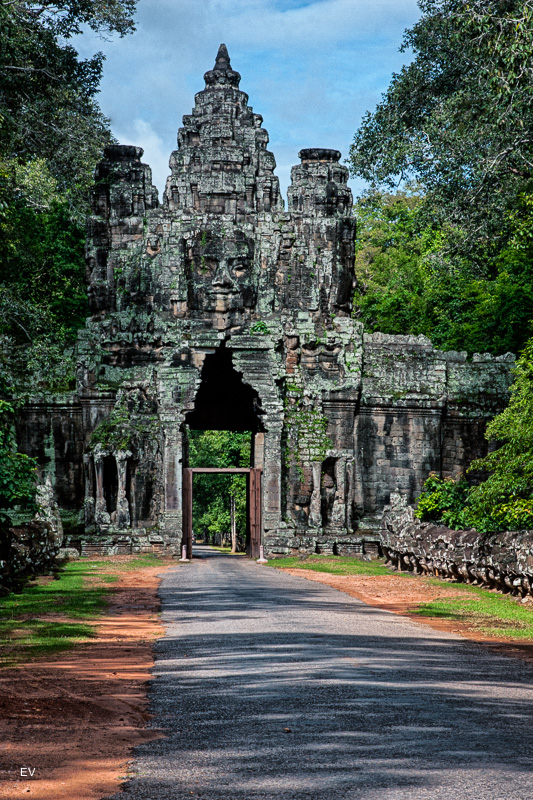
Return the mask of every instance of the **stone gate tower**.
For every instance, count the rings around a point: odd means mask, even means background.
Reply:
[[[56,490],[63,505],[83,504],[86,534],[116,550],[158,538],[179,544],[182,533],[182,470],[187,464],[187,429],[248,430],[253,438],[253,466],[262,468],[262,539],[268,554],[315,551],[358,552],[369,539],[391,491],[400,488],[412,499],[432,469],[448,475],[463,469],[471,458],[484,452],[483,424],[505,401],[509,378],[509,360],[480,356],[467,363],[466,354],[436,352],[425,337],[366,335],[352,316],[355,223],[347,171],[335,149],[302,149],[301,163],[294,167],[285,212],[262,118],[250,106],[223,44],[213,69],[205,73],[205,89],[198,93],[192,113],[184,117],[161,205],[139,147],[109,146],[96,172],[93,215],[88,225],[87,264],[91,317],[78,341],[78,389],[67,407],[50,406],[51,417],[71,415],[70,449],[55,432]]]

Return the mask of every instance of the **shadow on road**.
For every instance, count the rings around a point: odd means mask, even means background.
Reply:
[[[445,798],[452,792],[460,799],[493,800],[530,797],[526,784],[530,777],[533,740],[531,668],[526,664],[495,656],[470,643],[431,632],[318,584],[295,578],[211,551],[203,557],[224,566],[205,572],[203,563],[186,567],[199,573],[196,583],[192,572],[168,586],[163,593],[166,620],[178,622],[157,645],[157,674],[152,697],[157,724],[168,730],[168,738],[144,746],[141,751],[171,772],[139,777],[129,788],[134,797],[161,798],[201,797],[210,800],[294,799],[395,798]]]

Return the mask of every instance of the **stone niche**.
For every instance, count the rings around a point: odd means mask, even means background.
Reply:
[[[485,453],[484,424],[507,403],[512,357],[478,357],[467,363],[465,354],[436,351],[425,337],[368,335],[352,316],[354,243],[356,231],[347,171],[337,150],[314,148],[300,151],[301,163],[294,167],[285,211],[262,117],[253,111],[223,44],[189,115],[184,116],[161,203],[139,147],[112,145],[96,169],[92,214],[87,225],[87,276],[91,315],[79,336],[77,390],[70,398],[35,398],[20,418],[19,439],[25,451],[38,456],[43,471],[54,476],[57,500],[84,521],[69,542],[87,552],[129,552],[180,547],[182,535],[182,475],[187,463],[187,429],[221,429],[250,431],[254,467],[261,468],[261,540],[268,555],[319,552],[373,554],[379,550],[379,522],[383,507],[397,488],[412,502],[431,470],[447,476],[463,471],[472,458]]]

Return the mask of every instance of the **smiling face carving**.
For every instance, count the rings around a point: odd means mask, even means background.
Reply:
[[[226,236],[218,235],[212,232],[203,232],[196,234],[194,238],[185,241],[185,266],[188,283],[188,299],[189,309],[197,311],[226,313],[231,311],[250,310],[256,305],[257,291],[254,281],[253,266],[254,242],[241,231],[236,231]]]

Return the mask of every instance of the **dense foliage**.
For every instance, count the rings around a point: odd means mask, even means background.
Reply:
[[[199,474],[194,476],[193,507],[193,530],[197,536],[207,537],[211,542],[215,534],[222,533],[229,539],[231,527],[230,504],[231,496],[235,497],[235,505],[238,537],[244,542],[246,531],[246,484],[245,475],[205,475]],[[251,434],[227,431],[189,431],[189,466],[194,467],[210,467],[221,468],[250,466]]]
[[[3,530],[11,524],[11,512],[16,508],[23,511],[32,511],[34,507],[36,471],[35,459],[17,452],[15,429],[13,419],[14,407],[9,403],[0,399],[0,540],[3,540]]]
[[[355,312],[372,328],[394,333],[425,333],[440,348],[499,353],[521,349],[532,332],[533,294],[531,231],[533,227],[533,105],[530,100],[533,77],[533,0],[419,0],[422,17],[405,35],[402,50],[413,50],[413,61],[393,77],[388,90],[374,112],[367,114],[356,134],[350,155],[352,173],[368,180],[372,189],[358,206],[362,222],[357,264],[359,287]],[[389,193],[415,181],[416,192]]]
[[[422,183],[428,199],[428,210],[439,223],[456,227],[454,234],[457,243],[471,254],[482,274],[484,259],[507,233],[506,215],[519,195],[531,189],[533,158],[533,105],[531,101],[531,86],[533,82],[533,0],[419,0],[422,17],[405,35],[402,50],[413,50],[414,60],[392,78],[389,89],[375,111],[367,114],[355,138],[350,157],[353,171],[375,185],[397,186],[398,181],[417,179]]]
[[[447,230],[427,223],[425,199],[419,191],[379,192],[373,191],[357,202],[358,231],[355,266],[356,282],[354,313],[371,330],[394,334],[425,334],[439,348],[499,354],[521,351],[532,332],[533,302],[533,196],[527,195],[517,198],[516,207],[508,216],[509,236],[505,247],[491,261],[491,277],[482,278],[466,257],[452,256],[443,252]]]
[[[62,355],[88,314],[84,277],[84,217],[89,208],[89,187],[92,183],[94,167],[107,143],[112,141],[107,119],[102,115],[94,99],[98,89],[103,60],[101,53],[83,61],[68,40],[85,26],[105,34],[115,32],[122,36],[132,30],[135,0],[64,0],[35,3],[22,0],[0,0],[0,250],[2,254],[0,277],[0,357],[3,369],[21,377],[20,364],[25,367],[19,390],[59,390],[71,387],[73,379],[72,363]]]

